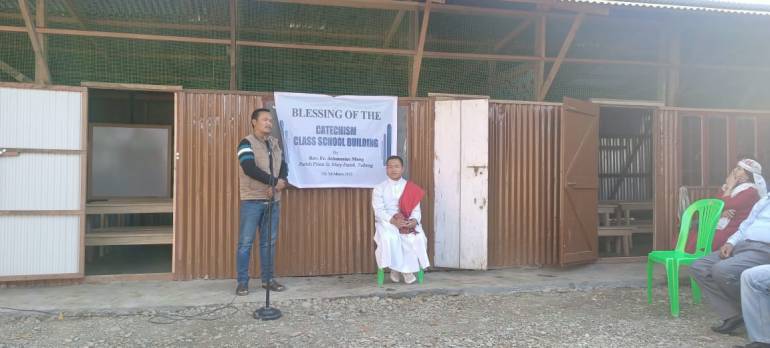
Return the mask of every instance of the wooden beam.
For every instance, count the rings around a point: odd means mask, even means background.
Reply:
[[[119,32],[106,32],[86,30],[41,28],[36,32],[51,35],[61,35],[155,41],[193,43],[219,45],[231,45],[231,39],[213,39],[196,37],[142,34]],[[762,66],[728,65],[698,64],[686,64],[651,61],[578,58],[564,58],[562,62],[571,64],[620,65],[658,67],[672,67],[683,70],[715,70],[757,72],[770,72],[770,67]],[[376,54],[399,56],[415,56],[415,50],[342,46],[295,44],[242,40],[238,40],[237,45],[244,46],[297,49]],[[542,58],[535,55],[478,54],[474,53],[445,52],[434,51],[424,51],[423,57],[433,58],[486,61],[517,62],[536,62],[542,60],[546,62],[555,62],[558,57],[548,57]],[[25,27],[0,25],[0,32],[28,33]]]
[[[237,40],[238,45],[241,46],[262,47],[277,48],[298,49],[315,50],[340,52],[359,53],[382,54],[401,56],[412,56],[416,53],[412,50],[377,48],[340,46],[318,45],[294,44],[289,44],[266,42]]]
[[[535,50],[534,55],[538,57],[538,61],[534,65],[534,99],[538,101],[543,101],[538,97],[543,86],[545,77],[546,51],[546,38],[547,16],[539,16],[537,20],[535,32]]]
[[[423,56],[429,22],[432,1],[429,0],[424,8],[424,12],[421,25],[420,35],[416,52],[413,58],[413,64],[411,74],[409,93],[409,97],[416,97],[419,82],[419,78]]]
[[[507,35],[495,45],[494,50],[495,54],[503,49],[513,40],[523,33],[530,25],[534,20],[531,18],[527,18],[521,22]]]
[[[86,29],[87,23],[79,14],[73,0],[64,0],[62,3],[71,17],[76,21],[81,28],[82,29]]]
[[[42,45],[31,16],[29,8],[26,0],[17,0],[25,23],[26,31],[30,39],[36,58],[36,82],[46,84],[50,83],[50,74],[45,58],[44,48]]]
[[[38,33],[38,38],[40,45],[43,59],[36,59],[35,81],[39,83],[45,83],[45,78],[43,74],[44,69],[43,66],[47,66],[47,51],[48,47],[47,42],[47,38],[42,34]],[[46,0],[36,0],[35,19],[35,29],[47,27],[47,21]]]
[[[266,2],[292,4],[298,4],[318,6],[349,7],[350,8],[374,9],[393,10],[415,10],[419,9],[421,4],[414,2],[406,1],[384,0],[261,0]]]
[[[390,46],[391,42],[402,22],[405,14],[407,10],[399,10],[394,19],[390,27],[383,40],[383,48],[387,48]],[[371,66],[372,74],[379,68],[383,60],[384,56],[378,56],[377,58]],[[410,43],[410,47],[412,47],[411,39],[411,35],[409,38]],[[415,19],[417,16],[415,13]]]
[[[667,68],[663,67],[657,67],[657,74],[656,99],[662,102],[665,106],[665,102],[667,93],[666,89],[667,87]],[[658,61],[661,62],[667,62],[667,44],[668,36],[665,30],[658,30],[657,35],[658,47],[657,51]]]
[[[548,76],[539,92],[538,99],[540,101],[544,100],[558,72],[575,37],[577,32],[585,18],[585,13],[580,13],[575,18],[565,40],[562,45],[556,60],[550,70]]]
[[[521,22],[508,34],[501,40],[497,43],[493,49],[493,53],[497,53],[506,47],[508,43],[509,43],[517,37],[522,33],[529,27],[533,20],[531,18],[527,18]],[[493,61],[488,63],[488,84],[491,90],[493,85],[496,74],[496,68],[497,62]]]
[[[668,51],[668,62],[669,66],[666,85],[666,101],[665,99],[666,106],[677,106],[678,102],[680,78],[680,72],[679,68],[680,62],[680,46],[681,34],[678,30],[674,30],[669,34]]]
[[[426,8],[429,2],[432,3],[432,11],[436,12],[462,14],[463,15],[487,15],[507,17],[527,17],[535,15],[545,15],[564,18],[573,18],[573,14],[565,13],[541,11],[513,10],[475,6],[455,5],[440,3],[433,3],[433,1],[417,2],[398,0],[261,0],[267,2],[311,5],[355,8],[393,10],[417,10]],[[590,12],[599,11],[598,13],[604,14],[604,11],[594,9]]]
[[[577,12],[601,16],[605,16],[609,15],[609,8],[606,6],[594,4],[565,3],[552,0],[504,0],[502,1],[513,3],[529,3],[539,5],[546,5],[557,10]]]
[[[16,80],[20,82],[32,82],[32,79],[31,79],[22,73],[5,62],[1,60],[0,61],[0,71],[2,71],[8,74],[14,78]]]
[[[400,26],[404,16],[406,12],[405,10],[399,10],[394,19],[384,39],[383,44],[383,48],[387,48],[390,44],[395,34]]]
[[[627,159],[625,163],[621,172],[612,188],[610,196],[610,200],[617,200],[617,195],[621,186],[622,186],[625,177],[627,176],[631,166],[634,162],[637,157],[641,147],[645,141],[646,138],[649,137],[652,131],[652,123],[650,118],[650,123],[644,123],[644,129],[640,138],[631,138],[636,140],[637,142],[632,150],[631,155]]]
[[[230,0],[229,3],[230,29],[230,44],[229,48],[230,74],[230,79],[229,86],[230,90],[238,90],[237,71],[237,61],[238,53],[237,38],[238,40],[237,27],[238,18],[237,9],[237,0]]]

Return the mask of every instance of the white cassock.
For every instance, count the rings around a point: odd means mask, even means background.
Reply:
[[[379,268],[387,268],[404,273],[413,273],[430,266],[427,254],[427,241],[421,223],[421,212],[419,203],[411,214],[410,218],[416,219],[418,223],[415,229],[418,233],[414,234],[400,234],[398,228],[390,223],[391,218],[399,212],[399,201],[407,182],[403,178],[397,181],[389,179],[376,186],[373,191],[372,203],[376,224],[376,232],[374,238],[376,245],[375,256]]]

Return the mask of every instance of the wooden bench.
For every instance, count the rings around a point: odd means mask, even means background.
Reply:
[[[640,201],[636,202],[630,201],[628,202],[618,202],[619,207],[623,214],[623,219],[626,225],[631,225],[632,218],[631,217],[631,211],[654,211],[654,206],[653,202],[647,201]]]
[[[653,227],[652,223],[646,222],[648,223],[644,223],[636,225],[631,225],[632,231],[632,236],[635,234],[648,234],[652,235],[653,233]],[[630,247],[633,248],[633,238],[632,238],[630,243]]]
[[[173,230],[172,226],[135,226],[133,227],[121,227],[99,228],[92,229],[87,232],[85,237],[86,241],[86,246],[102,246],[125,245],[155,245],[172,244],[173,240]]]
[[[623,256],[629,256],[630,254],[631,239],[633,232],[633,228],[622,226],[603,226],[598,228],[598,236],[607,238],[606,246],[608,251],[612,249],[612,238],[616,239],[616,249],[619,254],[622,251]]]
[[[615,214],[619,208],[616,204],[606,203],[599,203],[598,208],[598,213],[601,217],[601,226],[610,226],[611,215]]]

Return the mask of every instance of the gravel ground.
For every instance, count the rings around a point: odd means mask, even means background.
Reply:
[[[215,347],[292,346],[307,347],[330,346],[392,346],[396,347],[437,346],[490,347],[496,346],[545,347],[729,347],[745,343],[742,337],[718,335],[708,329],[715,319],[706,306],[694,306],[684,297],[681,319],[672,319],[667,314],[668,307],[662,290],[656,293],[657,300],[652,306],[646,303],[644,290],[636,289],[465,296],[421,296],[410,298],[365,298],[328,300],[278,301],[277,306],[284,312],[284,318],[271,322],[260,322],[249,317],[256,305],[238,305],[214,313],[215,320],[186,320],[165,324],[152,323],[168,319],[165,312],[146,311],[135,315],[117,316],[97,312],[95,317],[58,317],[43,315],[0,315],[0,347],[133,347],[194,346]],[[172,312],[176,316],[206,314],[217,307],[201,307]],[[251,294],[256,302],[261,299],[261,293]]]

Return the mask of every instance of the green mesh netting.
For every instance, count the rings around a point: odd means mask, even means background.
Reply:
[[[25,33],[16,33],[0,32],[0,60],[24,75],[31,80],[34,80],[35,62],[34,53],[27,34]],[[17,82],[17,80],[7,72],[0,71],[0,81],[12,81]]]
[[[374,94],[403,96],[408,94],[407,90],[411,60],[405,57],[365,54],[288,49],[242,47],[239,51],[241,60],[239,72],[240,76],[240,88],[244,90],[265,91],[317,92],[333,94]]]
[[[770,32],[767,19],[749,16],[683,15],[674,28],[682,33],[679,105],[699,107],[770,108],[766,82],[769,76]],[[186,88],[228,89],[230,81],[230,45],[48,35],[49,68],[55,84],[77,85],[86,81],[181,85]],[[256,91],[286,91],[340,94],[408,95],[412,57],[365,53],[348,53],[304,49],[240,46],[237,57],[238,89]],[[416,46],[419,19],[413,11],[344,8],[248,0],[238,0],[238,39],[286,44],[345,46],[410,50]],[[230,12],[227,0],[73,0],[75,17],[62,0],[46,0],[46,10],[49,28],[89,30],[230,40]],[[423,60],[417,94],[440,93],[487,95],[495,99],[535,100],[535,63],[427,57]],[[670,31],[660,11],[625,10],[614,12],[611,17],[626,16],[615,21],[589,15],[577,35],[566,57],[584,59],[622,59],[651,62],[661,58],[661,41]],[[526,20],[522,17],[434,11],[431,16],[426,51],[483,54],[533,55],[534,49],[534,25],[530,24],[515,40],[500,46],[500,41]],[[564,97],[658,100],[665,94],[655,66],[564,63],[545,99],[558,102]],[[34,78],[34,55],[26,33],[0,32],[0,60],[30,78]],[[555,58],[570,27],[572,19],[556,16],[547,18],[547,55]],[[17,0],[0,0],[0,25],[23,27]],[[762,71],[702,69],[687,68],[689,64],[729,64],[764,66]],[[533,9],[532,4],[489,3],[511,9]],[[9,73],[0,70],[0,81],[15,81]],[[450,0],[452,4],[479,5],[472,0]],[[37,1],[28,1],[32,12]],[[651,25],[640,21],[657,21]]]

